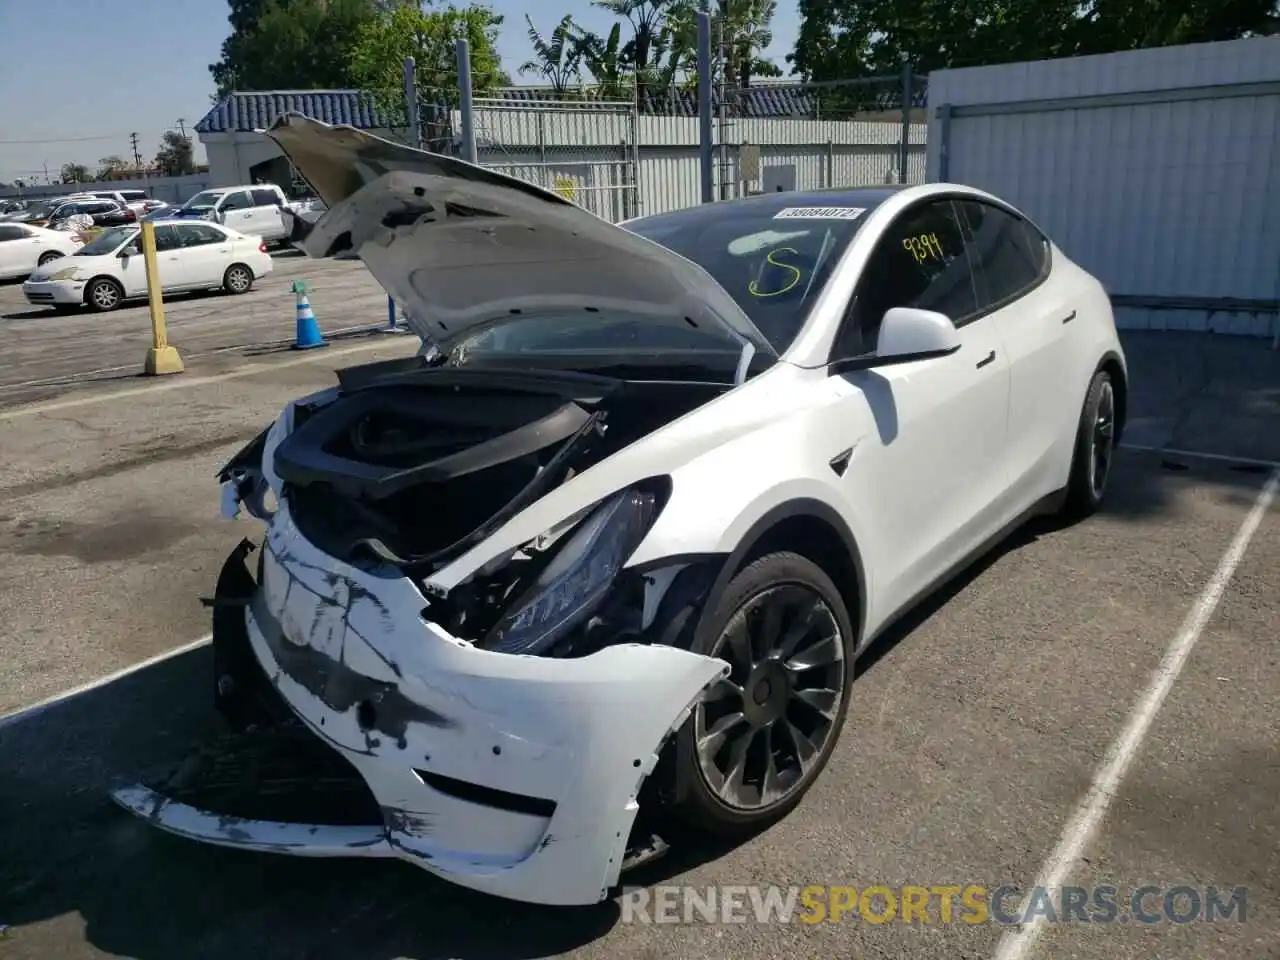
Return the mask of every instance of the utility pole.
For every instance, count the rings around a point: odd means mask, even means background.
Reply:
[[[135,164],[135,168],[141,168],[141,160],[138,148],[139,138],[139,134],[135,132],[130,134],[131,146]]]

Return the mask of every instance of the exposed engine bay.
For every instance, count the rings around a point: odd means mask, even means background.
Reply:
[[[549,491],[630,444],[731,389],[723,383],[623,379],[575,372],[431,367],[420,358],[342,369],[336,394],[293,406],[292,430],[276,447],[272,464],[294,522],[309,541],[335,559],[366,568],[390,565],[419,583],[486,537]],[[611,509],[630,509],[631,520],[622,530],[641,536],[669,493],[666,479],[654,478],[624,493],[627,502],[611,501],[587,509],[433,603],[423,614],[456,636],[472,638],[487,649],[532,653],[504,635],[504,621],[518,614],[522,595],[539,593],[539,580],[555,573],[555,558],[572,538],[592,535]],[[610,600],[575,630],[536,652],[554,656],[580,656],[599,648],[592,635],[617,639],[640,632],[644,583],[601,570],[600,588]],[[252,444],[223,469],[223,478],[261,466],[262,443]]]

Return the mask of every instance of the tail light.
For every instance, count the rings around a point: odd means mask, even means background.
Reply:
[[[258,250],[259,252],[264,254],[268,253],[268,248],[266,242],[262,241],[259,245]]]
[[[137,212],[129,208],[125,208],[123,212],[125,220],[131,222],[136,222],[137,218]]]

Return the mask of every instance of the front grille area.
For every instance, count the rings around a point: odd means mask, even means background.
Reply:
[[[338,826],[378,826],[383,822],[379,807],[361,777],[347,761],[294,718],[276,725],[218,737],[203,744],[171,772],[145,781],[147,786],[163,795],[215,815],[247,819]]]

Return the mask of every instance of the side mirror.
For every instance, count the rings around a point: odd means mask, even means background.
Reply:
[[[118,257],[122,259],[132,256],[136,256],[141,255],[141,248],[133,243],[119,250]]]
[[[886,312],[880,327],[875,356],[878,365],[909,362],[947,356],[957,351],[961,344],[958,330],[947,316],[939,312],[909,307],[895,307]]]

